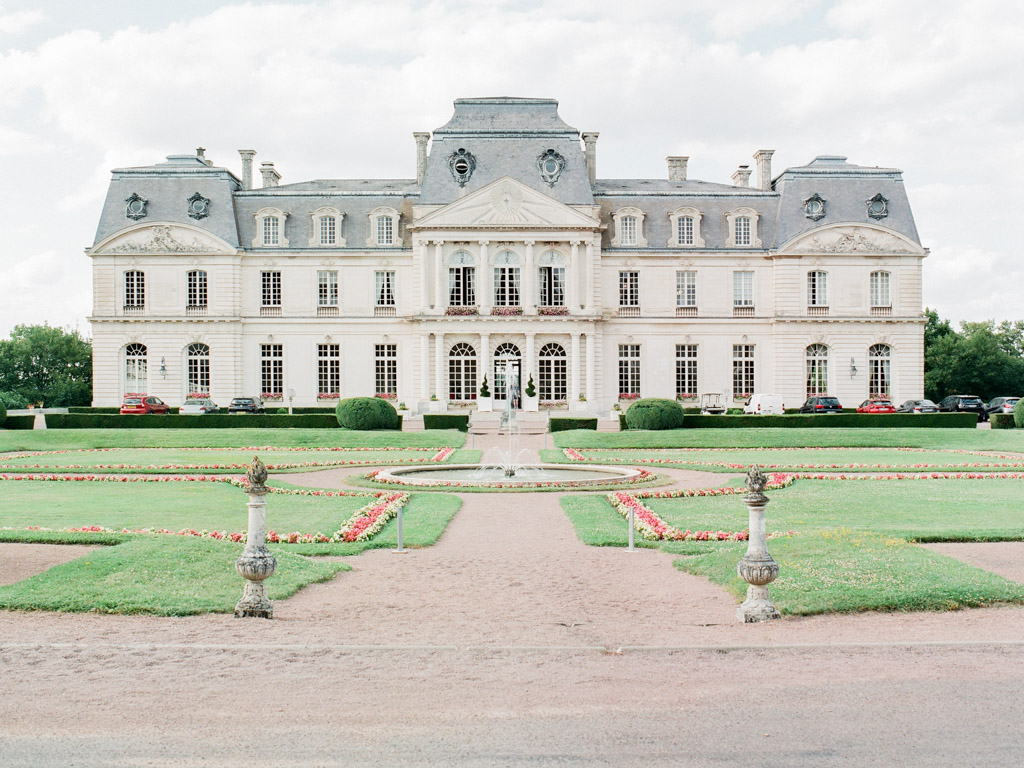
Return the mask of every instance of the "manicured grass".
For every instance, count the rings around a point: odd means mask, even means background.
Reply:
[[[783,614],[810,614],[874,610],[916,611],[925,610],[947,610],[988,605],[999,602],[1024,602],[1024,586],[998,576],[899,539],[872,533],[839,529],[770,540],[769,550],[780,565],[780,577],[769,586],[772,598]],[[737,577],[736,564],[746,550],[745,542],[717,546],[702,554],[674,562],[679,569],[705,577],[726,588],[738,598],[745,596],[746,584]]]
[[[242,593],[243,581],[234,570],[234,562],[242,550],[242,545],[226,542],[168,537],[138,537],[117,546],[106,547],[13,585],[0,587],[0,608],[25,610],[94,611],[114,613],[176,615],[231,611]],[[280,547],[271,547],[278,564],[275,575],[265,583],[270,600],[284,600],[307,584],[330,579],[336,572],[350,568],[341,562],[309,559]]]
[[[278,429],[268,430],[240,429],[94,429],[68,430],[0,431],[0,451],[43,450],[68,448],[117,447],[239,447],[271,445],[284,447],[299,446],[342,447],[462,447],[467,435],[456,430],[442,430],[411,432],[384,431],[378,432],[335,429]]]
[[[561,499],[561,506],[573,525],[577,536],[583,543],[592,546],[607,546],[626,547],[628,543],[628,530],[626,520],[614,510],[602,494],[589,496],[566,496]],[[658,548],[678,554],[689,554],[707,551],[718,544],[703,542],[651,542],[643,540],[637,532],[635,539],[635,547]]]
[[[889,428],[883,429],[859,428],[763,429],[686,429],[649,432],[637,431],[611,433],[577,430],[557,433],[553,437],[556,447],[637,448],[712,447],[793,447],[836,446],[956,448],[1024,452],[1024,430],[994,430]]]

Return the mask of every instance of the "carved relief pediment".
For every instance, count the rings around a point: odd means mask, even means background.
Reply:
[[[173,223],[152,223],[130,228],[114,234],[95,246],[91,251],[94,254],[194,254],[235,253],[236,249],[213,234],[200,229]]]
[[[586,215],[508,177],[504,177],[457,201],[427,214],[412,224],[415,229],[518,227],[529,228],[576,229],[581,228],[596,229],[601,225],[598,220]]]
[[[905,236],[885,228],[850,224],[852,225],[835,225],[812,230],[799,236],[780,248],[780,252],[806,254],[861,254],[865,255],[898,254],[924,255],[924,249]]]

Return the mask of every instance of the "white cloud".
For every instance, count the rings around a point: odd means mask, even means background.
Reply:
[[[41,10],[26,10],[11,12],[6,12],[0,6],[0,35],[18,35],[35,25],[45,20],[46,16]]]

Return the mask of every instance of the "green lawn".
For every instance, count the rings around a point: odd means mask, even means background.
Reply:
[[[606,433],[589,430],[575,430],[556,433],[553,437],[556,447],[635,448],[716,447],[809,447],[813,446],[954,448],[1024,452],[1024,430],[933,429],[925,428],[892,428],[884,429],[862,428],[775,428],[723,429],[689,429],[658,431],[633,431]]]

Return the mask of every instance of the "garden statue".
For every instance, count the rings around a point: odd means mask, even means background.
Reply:
[[[245,491],[249,495],[248,510],[248,528],[246,545],[242,554],[237,560],[235,566],[237,571],[246,581],[243,595],[235,607],[234,617],[250,617],[273,618],[273,605],[266,596],[263,581],[271,576],[276,569],[276,560],[266,546],[265,497],[269,490],[265,485],[268,475],[266,465],[255,456],[246,474],[247,485]]]
[[[779,567],[767,550],[764,510],[769,500],[764,491],[767,485],[767,477],[755,464],[747,473],[745,484],[748,492],[743,496],[749,512],[749,535],[747,552],[737,566],[738,575],[749,584],[746,599],[737,610],[738,618],[747,623],[761,622],[780,618],[780,613],[770,599],[767,586],[778,576]]]

